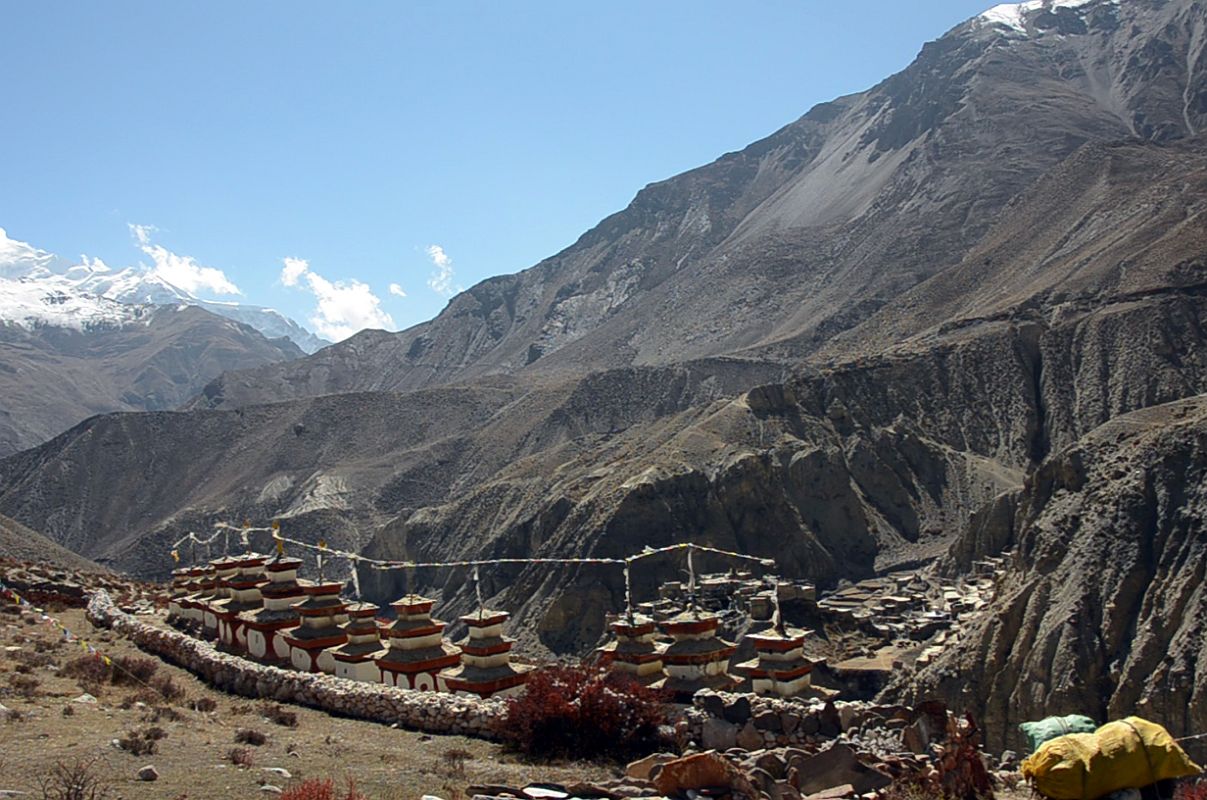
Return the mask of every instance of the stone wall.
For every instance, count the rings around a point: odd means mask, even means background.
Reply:
[[[88,618],[95,625],[112,629],[141,648],[188,670],[216,688],[236,694],[304,705],[346,716],[385,723],[436,734],[451,734],[496,739],[496,725],[504,710],[504,702],[433,692],[413,691],[371,683],[358,682],[321,674],[305,673],[264,665],[220,651],[210,644],[179,632],[154,626],[120,610],[104,590],[92,594],[87,609]]]
[[[688,736],[698,747],[723,751],[736,747],[748,750],[781,747],[815,748],[835,739],[856,742],[874,752],[895,753],[924,738],[920,718],[926,712],[899,706],[891,706],[855,701],[851,702],[795,699],[788,700],[766,696],[708,691],[701,691],[694,696],[692,704],[684,713]]]

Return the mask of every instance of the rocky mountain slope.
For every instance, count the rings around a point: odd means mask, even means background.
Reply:
[[[31,561],[51,564],[65,569],[92,572],[103,572],[104,568],[55,543],[44,536],[0,514],[0,557],[22,561]]]
[[[993,15],[971,20],[924,47],[914,64],[869,91],[822,104],[770,137],[708,165],[643,189],[628,208],[606,219],[566,250],[521,273],[489,279],[455,298],[438,318],[399,334],[367,332],[307,359],[250,374],[227,375],[206,393],[212,407],[345,391],[400,390],[497,373],[577,374],[606,367],[657,364],[735,353],[795,363],[912,287],[959,262],[992,226],[1008,202],[1084,144],[1132,138],[1162,142],[1193,136],[1207,124],[1207,76],[1202,59],[1207,10],[1192,0],[1095,1],[1086,3],[1029,4],[1003,22]],[[875,336],[865,339],[872,350],[884,344]]]
[[[299,361],[225,374],[205,387],[188,412],[110,415],[89,420],[46,444],[0,461],[0,511],[41,529],[71,548],[146,575],[167,572],[167,543],[219,520],[283,518],[287,532],[390,558],[438,559],[472,555],[616,555],[687,538],[774,557],[778,572],[830,584],[892,564],[949,554],[952,567],[1021,537],[1017,522],[1042,505],[1045,470],[1081,445],[1107,453],[1112,420],[1207,392],[1204,210],[1207,206],[1207,61],[1203,56],[1207,8],[1190,0],[1089,0],[1000,7],[929,44],[911,67],[867,92],[827,103],[760,143],[646,190],[564,252],[520,274],[491,279],[459,295],[436,320],[400,334],[367,332]],[[485,571],[488,601],[515,612],[515,629],[527,646],[565,653],[595,643],[606,611],[620,608],[623,585],[615,571],[540,566]],[[439,593],[445,617],[472,602],[464,570],[430,570],[411,576],[415,587]],[[1031,707],[981,681],[963,701],[986,708],[995,725]],[[403,589],[403,575],[371,572],[360,577],[368,596],[387,601]],[[1086,508],[1062,522],[1110,518],[1109,497],[1085,495]],[[635,576],[639,595],[679,565],[669,561]],[[1089,613],[1084,636],[1109,638],[1109,626]],[[1174,439],[1154,437],[1152,453],[1176,452]],[[1148,513],[1159,516],[1158,494],[1138,495]],[[1107,651],[1084,650],[1103,673]]]
[[[137,306],[114,304],[125,324],[114,324],[106,318],[80,326],[0,324],[0,457],[45,441],[89,416],[116,411],[158,410],[176,407],[225,370],[244,368],[300,357],[303,353],[288,339],[268,340],[252,328],[193,307]]]
[[[974,697],[991,740],[1004,745],[1020,745],[1017,723],[1051,714],[1081,713],[1107,720],[1138,712],[1184,734],[1207,730],[1207,649],[1204,645],[1207,621],[1207,542],[1200,523],[1207,510],[1207,397],[1200,396],[1119,416],[1052,456],[1030,477],[1025,491],[1012,500],[999,543],[1018,547],[1004,593],[959,646],[895,691],[920,696],[942,695],[962,704]]]

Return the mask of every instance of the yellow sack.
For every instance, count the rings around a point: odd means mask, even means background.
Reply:
[[[1144,787],[1161,780],[1197,775],[1200,771],[1162,726],[1137,717],[1130,717],[1101,726],[1094,733],[1069,734],[1048,741],[1022,763],[1022,773],[1040,793],[1054,800],[1094,800],[1121,789]]]

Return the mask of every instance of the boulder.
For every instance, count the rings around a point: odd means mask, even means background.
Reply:
[[[641,780],[648,780],[652,769],[658,765],[665,764],[676,759],[676,755],[657,753],[627,764],[624,775],[628,778],[635,778]],[[705,728],[707,738],[707,722]]]
[[[156,768],[152,765],[145,765],[137,771],[137,780],[149,782],[158,780],[159,774]]]
[[[786,781],[777,781],[769,795],[774,800],[801,800],[802,796],[798,790]]]
[[[804,800],[838,800],[855,794],[855,790],[853,786],[849,784],[838,786],[805,796]]]
[[[523,789],[523,797],[533,800],[565,800],[571,796],[563,787],[549,784],[531,784]]]
[[[719,718],[724,717],[725,705],[724,701],[718,694],[701,692],[696,697],[698,706],[700,707],[710,715]]]
[[[702,728],[701,744],[703,748],[723,751],[736,747],[738,727],[721,719],[712,718],[706,720]]]
[[[757,767],[747,770],[746,775],[760,792],[772,797],[776,787],[776,781],[774,777],[765,770]]]
[[[706,751],[665,763],[654,780],[656,790],[669,797],[679,797],[685,795],[687,791],[714,788],[723,788],[744,792],[753,797],[757,795],[756,790],[746,777],[724,757],[713,751]]]
[[[573,797],[585,800],[617,800],[621,795],[596,784],[580,782],[567,785],[566,790]]]
[[[919,718],[913,723],[905,727],[902,731],[902,740],[904,748],[911,753],[921,755],[926,753],[930,743],[928,727],[924,718]]]
[[[757,730],[751,722],[747,722],[738,733],[736,738],[737,746],[749,751],[762,748],[764,743],[762,734]]]
[[[768,711],[755,714],[752,721],[756,728],[765,731],[769,731],[777,733],[782,732],[783,728],[779,713]]]
[[[835,744],[828,749],[806,759],[794,760],[792,764],[799,772],[799,788],[802,794],[811,794],[845,784],[851,784],[858,794],[876,791],[891,783],[891,778],[862,764],[858,759],[856,751],[847,744]]]
[[[839,722],[842,729],[847,730],[860,725],[864,714],[862,709],[852,704],[848,703],[838,709]]]
[[[817,732],[826,737],[836,737],[842,732],[841,721],[838,710],[831,700],[825,704],[818,717],[818,725]]]
[[[754,758],[754,762],[752,766],[763,770],[777,780],[784,779],[786,772],[786,762],[781,756],[769,751],[761,754]]]
[[[751,717],[751,707],[750,700],[744,696],[737,696],[731,703],[724,708],[723,715],[726,720],[737,725],[741,725],[747,722]]]

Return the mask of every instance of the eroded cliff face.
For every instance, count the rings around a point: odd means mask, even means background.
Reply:
[[[995,746],[1021,746],[1016,724],[1052,714],[1085,713],[1101,720],[1137,714],[1159,720],[1178,736],[1207,730],[1207,586],[1207,536],[1201,522],[1207,510],[1207,398],[1197,397],[1120,416],[1050,457],[1029,479],[1017,507],[1014,559],[1002,593],[978,625],[964,635],[959,645],[909,682],[889,691],[912,697],[939,695],[974,710]]]
[[[872,359],[754,389],[736,399],[693,408],[592,441],[577,439],[511,466],[473,491],[384,528],[369,550],[386,557],[427,559],[484,552],[495,555],[592,553],[613,556],[689,538],[775,557],[782,573],[829,583],[841,577],[865,577],[876,566],[938,553],[962,530],[955,552],[965,566],[980,555],[998,552],[1012,542],[1025,474],[1044,454],[1080,438],[1096,413],[1108,419],[1163,400],[1207,391],[1196,357],[1207,345],[1185,317],[1202,318],[1196,296],[1155,297],[1064,318],[1050,327],[1033,322],[981,324],[929,351]],[[549,576],[545,570],[513,571],[494,584],[498,602],[520,610],[517,622],[553,651],[575,650],[598,635],[602,623],[581,622],[619,606],[620,575]],[[437,584],[454,603],[465,603],[461,575],[437,578]],[[380,586],[383,597],[402,586],[396,581]],[[1060,377],[1078,374],[1076,385]]]
[[[426,561],[470,556],[579,555],[617,557],[689,539],[774,559],[780,573],[830,584],[841,577],[870,577],[878,561],[905,560],[938,553],[968,511],[1021,480],[1021,473],[931,440],[906,419],[881,427],[840,430],[828,419],[809,416],[785,386],[773,384],[740,397],[673,415],[584,449],[580,441],[540,455],[546,465],[520,462],[476,490],[443,505],[421,510],[398,524],[385,527],[365,553],[377,557]],[[604,613],[623,608],[623,576],[615,567],[583,567],[575,571],[535,567],[492,570],[485,586],[492,601],[515,612],[515,626],[527,647],[560,652],[582,652],[604,633]],[[429,571],[411,577],[421,585],[441,590],[447,608],[467,608],[473,598],[462,573]],[[672,559],[644,564],[634,575],[634,587],[642,597],[652,596],[658,583],[684,566]],[[402,575],[377,574],[361,581],[377,596],[390,597],[405,589]],[[533,480],[534,473],[551,475],[551,480]]]

